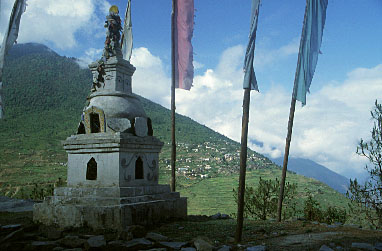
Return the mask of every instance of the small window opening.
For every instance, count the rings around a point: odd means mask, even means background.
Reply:
[[[87,168],[86,177],[87,180],[96,180],[97,178],[97,163],[93,157],[92,157],[87,164]]]
[[[77,130],[77,134],[85,134],[86,133],[84,124],[81,122],[80,122]]]
[[[143,167],[143,162],[141,158],[139,156],[137,160],[136,159],[135,168],[135,179],[142,179],[144,178]]]
[[[90,125],[91,133],[97,133],[101,132],[100,129],[100,123],[99,114],[95,113],[91,113],[89,114],[90,118]]]
[[[148,133],[149,136],[153,136],[153,133],[152,122],[150,118],[147,118]]]

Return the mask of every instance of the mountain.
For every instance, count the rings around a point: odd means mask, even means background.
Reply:
[[[75,133],[87,96],[90,92],[92,78],[90,70],[81,68],[77,59],[60,56],[44,45],[36,44],[19,44],[14,46],[6,59],[3,78],[4,88],[5,118],[0,121],[0,194],[12,197],[26,198],[30,195],[42,196],[51,193],[54,184],[65,182],[67,175],[67,155],[60,142]],[[187,117],[176,114],[177,162],[177,190],[188,198],[188,209],[191,214],[214,214],[218,212],[234,213],[237,209],[231,190],[237,187],[240,163],[240,144]],[[168,184],[170,180],[171,133],[171,118],[169,110],[143,97],[139,97],[146,112],[152,121],[154,135],[165,143],[159,157],[160,175],[159,184]],[[347,203],[345,197],[319,181],[289,172],[287,181],[298,184],[298,194],[300,209],[307,193],[312,194],[323,205],[341,206]],[[281,168],[264,156],[248,149],[246,185],[257,186],[260,177],[264,179],[274,179],[281,176]]]
[[[288,170],[307,177],[313,178],[322,182],[326,184],[340,193],[345,194],[348,188],[349,184],[349,179],[337,173],[332,171],[324,166],[317,163],[313,161],[308,159],[298,158],[289,157],[288,162]],[[275,163],[281,166],[283,165],[283,159],[282,157],[271,160],[275,162]]]
[[[75,133],[87,96],[90,92],[92,78],[90,70],[81,68],[77,63],[77,59],[60,56],[44,45],[30,44],[18,44],[12,47],[6,59],[3,77],[3,96],[5,112],[5,118],[0,121],[0,187],[10,183],[17,184],[21,183],[20,174],[41,172],[44,181],[66,176],[65,164],[67,160],[67,155],[60,142]],[[177,167],[187,170],[186,177],[211,177],[221,174],[228,174],[237,172],[239,167],[240,144],[187,117],[177,114],[176,118],[177,160]],[[140,97],[142,103],[146,113],[152,120],[154,135],[165,143],[160,156],[160,166],[166,170],[170,159],[171,125],[171,116],[169,110],[147,99]],[[279,169],[269,159],[249,149],[248,169],[274,168]],[[52,172],[52,168],[57,171]]]
[[[60,56],[44,45],[32,43],[14,45],[7,56],[4,70],[3,81],[4,85],[3,94],[5,113],[5,119],[0,121],[3,132],[10,130],[17,131],[24,125],[14,122],[20,118],[26,119],[29,124],[26,133],[50,131],[49,135],[64,131],[66,136],[75,133],[87,96],[90,92],[92,78],[90,70],[79,67],[76,59]],[[226,141],[231,143],[235,142],[203,125],[198,123],[187,117],[177,114],[177,141],[193,144],[207,141],[212,142]],[[166,132],[170,131],[171,120],[170,111],[162,106],[144,98],[139,97],[147,114],[153,122],[155,136],[166,142],[170,142],[170,135]],[[33,116],[37,121],[31,121]],[[34,117],[35,114],[39,114],[39,116]]]

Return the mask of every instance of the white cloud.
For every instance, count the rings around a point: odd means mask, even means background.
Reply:
[[[360,138],[368,139],[372,124],[370,120],[370,110],[382,91],[382,64],[370,69],[359,68],[349,73],[346,80],[342,83],[330,82],[317,92],[308,95],[306,107],[297,102],[291,145],[290,156],[309,158],[335,171],[353,178],[363,171],[365,160],[355,154],[357,144]],[[176,111],[190,117],[203,124],[235,140],[240,142],[243,92],[242,87],[243,72],[241,68],[244,51],[244,46],[235,46],[223,52],[218,65],[215,69],[207,69],[203,74],[195,76],[193,87],[190,91],[176,89]],[[291,93],[283,88],[280,84],[274,84],[266,93],[251,92],[251,100],[249,132],[249,146],[256,151],[276,157],[283,155],[284,151],[291,97]],[[133,77],[133,90],[140,94],[167,107],[170,103],[170,79],[164,72],[164,67],[160,58],[154,56],[145,48],[138,48],[133,51],[132,63],[138,68]],[[278,49],[286,54],[294,52],[286,47]],[[261,147],[251,143],[255,141],[264,143]]]
[[[144,97],[154,101],[164,106],[169,107],[169,97],[170,93],[171,79],[167,77],[164,71],[163,64],[159,57],[152,55],[147,48],[141,47],[139,48],[135,48],[132,53],[131,62],[136,68],[135,72],[132,79],[132,84],[133,92],[138,94]]]
[[[94,1],[96,5],[98,5],[101,11],[104,15],[107,15],[109,12],[109,8],[110,10],[111,5],[108,1],[102,0],[92,0]]]
[[[291,42],[284,46],[281,47],[276,51],[283,56],[287,56],[295,54],[297,54],[299,51],[300,38],[294,38]]]
[[[193,61],[193,65],[195,70],[200,69],[202,69],[204,66],[205,65],[201,63],[196,61]]]
[[[382,64],[370,69],[356,69],[348,74],[348,78],[343,83],[331,84],[325,86],[319,91],[308,96],[307,106],[303,107],[297,102],[291,145],[291,155],[308,158],[328,167],[337,172],[353,176],[363,171],[365,160],[354,153],[360,137],[367,139],[372,125],[369,112],[376,98],[381,98],[377,95],[382,93]],[[265,143],[262,148],[256,147],[257,150],[275,157],[283,154],[284,150],[290,103],[290,94],[272,88],[268,93],[259,96],[258,100],[251,107],[252,122],[250,137]],[[267,104],[267,96],[281,95],[274,97],[275,105]]]
[[[260,46],[256,49],[255,54],[254,65],[256,69],[262,68],[271,65],[276,62],[289,56],[296,54],[298,54],[299,48],[299,38],[294,38],[292,41],[285,45],[279,48],[275,49],[268,49]]]
[[[20,28],[18,42],[34,42],[43,43],[52,42],[57,48],[66,49],[75,47],[77,42],[76,33],[81,32],[98,36],[103,32],[102,21],[95,13],[97,9],[104,13],[109,3],[105,0],[28,0],[26,12],[22,16],[20,24]],[[1,19],[0,31],[4,31],[8,22],[12,6],[12,1],[2,1],[2,7],[0,15]]]
[[[94,48],[89,48],[89,49],[85,51],[85,55],[81,56],[77,62],[82,68],[88,68],[88,64],[97,60],[101,58],[103,50],[103,48],[98,49]]]

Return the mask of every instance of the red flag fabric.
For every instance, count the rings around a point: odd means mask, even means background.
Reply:
[[[190,90],[193,82],[194,69],[193,66],[193,49],[191,41],[193,35],[194,17],[194,0],[176,0],[174,15],[175,20],[174,41],[173,41],[175,49],[175,87],[187,90]]]

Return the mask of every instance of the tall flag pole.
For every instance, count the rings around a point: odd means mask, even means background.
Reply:
[[[172,193],[173,192],[175,192],[176,188],[175,171],[176,151],[175,128],[175,24],[175,11],[177,8],[177,0],[172,0],[172,8],[171,37],[172,44],[171,47],[172,69],[171,97],[171,137],[172,141],[171,148],[171,184],[170,184]]]
[[[16,41],[18,36],[20,22],[21,16],[25,11],[26,9],[26,0],[16,0],[14,4],[10,18],[9,24],[5,33],[0,51],[0,119],[4,117],[3,113],[2,94],[2,77],[5,58],[8,52]]]
[[[245,183],[246,170],[247,152],[247,143],[248,129],[249,115],[250,93],[251,90],[255,90],[258,91],[258,88],[255,74],[253,66],[256,34],[258,19],[259,12],[260,0],[252,0],[251,18],[251,22],[248,46],[247,47],[244,63],[244,70],[245,72],[243,84],[244,93],[243,102],[242,130],[241,139],[240,167],[240,172],[238,194],[237,227],[236,225],[235,241],[240,243],[242,236],[244,205]]]
[[[122,36],[121,43],[123,58],[128,61],[130,61],[131,56],[132,52],[133,42],[132,28],[131,15],[131,0],[128,0],[128,2],[125,14],[124,24]]]
[[[192,87],[194,71],[193,66],[193,50],[191,40],[193,35],[194,17],[194,0],[172,0],[172,8],[171,37],[172,45],[171,49],[172,55],[172,73],[171,96],[172,135],[171,164],[171,191],[175,192],[175,172],[176,152],[175,129],[175,88],[179,88],[188,90]]]
[[[298,60],[291,103],[287,134],[281,181],[278,205],[278,221],[281,222],[282,208],[287,168],[292,131],[294,116],[296,100],[300,100],[304,106],[306,103],[306,94],[309,90],[313,77],[317,63],[318,57],[320,50],[322,39],[323,31],[325,23],[328,0],[307,0],[304,19],[299,51]]]

